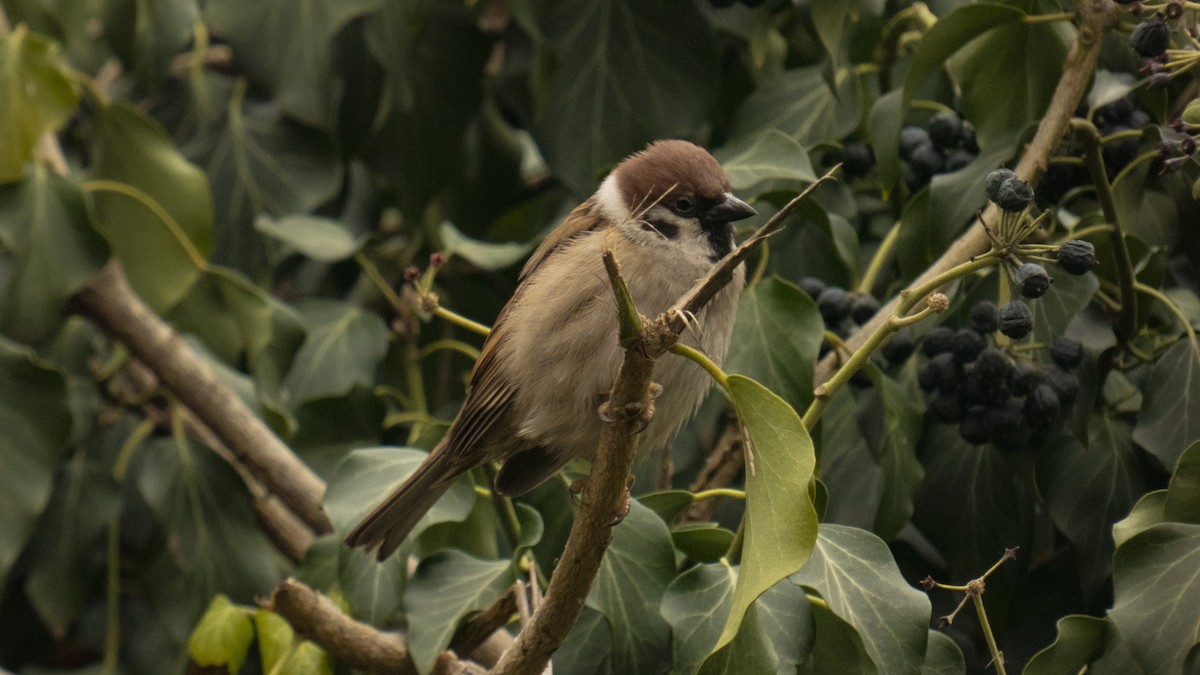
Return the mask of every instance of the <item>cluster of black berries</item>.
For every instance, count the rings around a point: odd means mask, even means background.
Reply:
[[[801,287],[816,303],[827,330],[841,337],[847,337],[854,327],[865,324],[877,313],[881,306],[879,300],[870,294],[850,292],[835,285],[828,285],[814,277],[804,277],[799,282]],[[879,353],[890,363],[903,363],[916,351],[916,343],[909,328],[903,328],[892,336],[881,348]],[[852,378],[851,385],[869,385],[869,379],[861,369]],[[822,343],[820,353],[822,357],[833,348],[827,341]]]
[[[907,126],[902,129],[899,150],[904,163],[904,176],[908,188],[914,192],[927,185],[934,175],[953,172],[964,168],[978,155],[979,151],[974,126],[953,112],[945,111],[936,114],[929,120],[927,128],[916,126]]]
[[[848,178],[859,178],[868,175],[874,167],[876,161],[874,153],[871,147],[861,142],[847,142],[842,148],[839,160],[843,165],[842,170]]]
[[[1151,118],[1146,112],[1137,108],[1131,94],[1095,109],[1091,118],[1103,138],[1121,134],[1104,142],[1102,149],[1107,174],[1111,180],[1138,156],[1140,149],[1140,138],[1135,134],[1122,132],[1132,132],[1143,129],[1151,123]],[[1052,159],[1038,189],[1039,203],[1043,206],[1056,203],[1071,189],[1090,183],[1091,177],[1086,168],[1078,161],[1056,162]],[[1067,146],[1062,149],[1058,156],[1079,156],[1080,150]],[[1082,105],[1076,112],[1076,117],[1088,117],[1089,109]]]
[[[977,303],[970,311],[970,327],[955,330],[945,327],[934,328],[924,338],[921,351],[929,358],[918,370],[918,383],[926,395],[928,415],[939,422],[958,425],[961,438],[972,444],[992,443],[1003,450],[1017,450],[1039,444],[1067,413],[1078,391],[1078,379],[1070,372],[1082,361],[1083,351],[1080,342],[1063,337],[1056,338],[1049,348],[1050,364],[1014,360],[1003,350],[989,343],[989,338],[996,329],[1006,333],[1004,313],[1012,304],[998,309],[992,302]]]

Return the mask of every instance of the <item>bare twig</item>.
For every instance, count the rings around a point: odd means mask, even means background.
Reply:
[[[1015,169],[1017,175],[1035,188],[1051,157],[1066,132],[1079,102],[1087,90],[1101,50],[1104,35],[1115,25],[1122,14],[1117,5],[1107,0],[1077,0],[1080,21],[1076,38],[1066,57],[1064,71],[1036,133]],[[982,225],[975,224],[948,248],[939,259],[909,285],[910,289],[919,287],[931,279],[985,251],[990,243]],[[858,328],[845,343],[853,350],[861,346],[893,314],[902,294],[882,306],[872,319]],[[814,373],[814,385],[830,380],[836,368],[835,356],[831,354],[820,361]],[[983,222],[995,223],[1000,211],[991,203],[983,215]]]
[[[517,596],[525,592],[525,585],[518,580],[505,595],[457,630],[448,648],[458,654],[471,654],[493,634],[508,624],[513,615],[517,613]]]
[[[706,460],[705,465],[689,489],[693,493],[728,487],[737,477],[745,463],[745,456],[743,450],[743,435],[735,417],[730,411],[722,434]],[[720,502],[717,498],[694,501],[686,510],[681,518],[685,522],[702,522],[711,520],[712,516]]]
[[[122,343],[158,377],[231,451],[272,494],[276,495],[317,534],[332,531],[332,525],[321,507],[325,483],[299,460],[233,392],[218,381],[211,369],[179,336],[139,299],[129,286],[120,264],[113,260],[91,279],[72,299],[75,312],[97,323],[109,337]]]
[[[416,675],[417,671],[408,653],[401,634],[383,632],[349,617],[328,598],[295,579],[287,579],[276,587],[269,598],[261,602],[262,606],[278,614],[286,620],[297,634],[318,644],[339,661],[351,667],[376,673],[394,673]]]

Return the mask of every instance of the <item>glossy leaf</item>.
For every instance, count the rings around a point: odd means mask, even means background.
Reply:
[[[866,531],[830,524],[822,524],[811,560],[805,567],[790,577],[792,583],[817,591],[828,605],[828,609],[857,632],[867,653],[875,664],[888,671],[913,672],[924,662],[931,607],[927,595],[915,588],[904,578],[883,541]],[[822,640],[818,621],[818,646]]]
[[[929,630],[925,658],[920,671],[921,675],[959,675],[967,671],[962,651],[952,639],[940,631]]]
[[[721,674],[736,675],[743,673],[769,673],[775,671],[777,666],[777,659],[761,627],[758,612],[752,610],[747,613],[733,641],[725,645],[706,660],[699,671],[700,675],[717,675]]]
[[[1090,616],[1076,614],[1063,617],[1057,621],[1058,634],[1054,642],[1035,654],[1029,661],[1023,671],[1023,675],[1056,675],[1060,673],[1076,673],[1100,656],[1104,645],[1104,636],[1108,622],[1104,619]]]
[[[1114,544],[1118,548],[1130,539],[1156,525],[1165,522],[1164,511],[1168,494],[1168,490],[1155,490],[1142,495],[1128,515],[1113,526],[1113,534]]]
[[[812,399],[813,369],[823,334],[824,326],[815,304],[799,287],[778,277],[770,277],[742,291],[730,349],[724,364],[725,371],[740,374],[760,382],[796,409],[804,409]]]
[[[671,533],[672,541],[677,550],[690,560],[696,562],[708,563],[717,562],[726,555],[735,537],[734,532],[718,526],[714,523],[689,523],[674,528]]]
[[[444,251],[448,255],[461,257],[480,269],[490,271],[506,268],[525,258],[532,248],[530,244],[484,242],[472,239],[464,235],[452,223],[444,222],[439,230]]]
[[[293,407],[303,402],[325,397],[344,395],[354,387],[371,387],[375,381],[375,373],[387,349],[387,329],[379,315],[351,306],[330,301],[312,300],[300,306],[308,332],[283,383],[286,400]]]
[[[233,605],[224,594],[215,595],[188,641],[188,653],[192,661],[202,667],[223,667],[232,675],[238,673],[244,662],[255,635],[254,625],[247,610]]]
[[[404,600],[405,611],[409,626],[408,645],[417,668],[423,672],[429,671],[438,655],[447,648],[460,622],[472,613],[485,609],[504,595],[516,580],[512,564],[505,560],[480,560],[453,549],[447,549],[423,560],[408,585]]]
[[[1134,441],[1154,455],[1164,468],[1174,467],[1185,449],[1200,436],[1200,350],[1185,338],[1177,342],[1156,360],[1143,390],[1144,403],[1132,436]]]
[[[67,398],[67,383],[63,374],[36,357],[31,351],[0,337],[0,426],[4,431],[0,436],[0,463],[5,469],[0,472],[0,512],[5,514],[0,533],[0,581],[6,579],[13,564],[35,530],[35,526],[50,497],[59,460],[66,448],[72,420]]]
[[[813,673],[835,672],[850,675],[874,675],[879,672],[879,666],[873,662],[860,632],[826,606],[814,602],[811,610],[814,618],[815,630],[820,637],[816,640],[811,657]]]
[[[1114,604],[1109,616],[1137,662],[1149,673],[1183,673],[1185,661],[1200,641],[1200,577],[1196,572],[1200,567],[1200,524],[1162,523],[1139,534],[1120,545],[1114,557]]]
[[[745,102],[734,120],[731,137],[759,134],[766,129],[776,129],[790,136],[804,146],[809,147],[830,139],[841,138],[855,129],[859,120],[860,94],[855,74],[846,68],[838,70],[835,77],[836,93],[826,83],[820,66],[808,66],[789,70],[759,85]]]
[[[152,308],[162,312],[174,305],[197,279],[212,248],[213,208],[208,179],[200,169],[186,160],[160,125],[127,103],[115,102],[98,111],[92,145],[94,156],[91,175],[95,180],[85,183],[98,229],[109,242],[116,257],[122,262],[131,285]]]
[[[1196,441],[1182,454],[1171,478],[1164,507],[1164,517],[1169,520],[1194,524],[1200,524],[1200,441]]]
[[[707,23],[696,5],[653,0],[589,0],[571,4],[543,1],[530,6],[538,20],[536,26],[557,66],[549,76],[533,133],[552,171],[579,196],[593,192],[600,171],[653,139],[691,136],[704,122],[715,92],[715,54]]]
[[[671,582],[664,595],[660,611],[672,630],[673,668],[676,672],[695,672],[715,645],[731,606],[736,573],[727,563],[699,564],[684,572]]]
[[[56,43],[45,37],[31,32],[24,26],[18,25],[12,32],[0,39],[0,183],[20,179],[39,137],[45,132],[57,130],[70,118],[78,103],[78,93]]]
[[[817,427],[815,441],[817,445],[820,480],[828,486],[829,499],[823,521],[869,529],[874,527],[883,488],[883,471],[865,437],[860,421],[859,404],[853,391],[846,388],[831,398]]]
[[[47,338],[62,325],[66,312],[66,300],[86,282],[108,259],[108,246],[89,223],[85,202],[77,184],[42,167],[35,167],[19,182],[0,185],[0,244],[14,255],[10,276],[0,282],[0,332],[22,342],[37,343]]]
[[[950,57],[975,38],[1001,26],[1020,21],[1025,13],[1015,7],[993,3],[978,3],[961,6],[937,22],[922,38],[905,82],[903,107],[907,107],[922,85],[932,74],[943,68]]]
[[[581,614],[562,645],[552,656],[554,672],[561,672],[584,675],[607,675],[614,672],[612,668],[612,635],[608,620],[601,612],[585,606]]]
[[[277,219],[266,215],[259,215],[255,220],[255,227],[258,231],[282,241],[300,253],[312,259],[327,262],[336,262],[353,256],[362,246],[363,242],[362,238],[353,237],[343,224],[335,220],[307,214],[292,214]]]
[[[728,380],[728,389],[749,438],[746,487],[747,497],[742,563],[730,613],[717,645],[718,649],[731,641],[737,633],[743,617],[755,599],[780,580],[804,566],[812,554],[817,538],[816,512],[810,499],[808,487],[813,477],[815,460],[812,442],[798,415],[788,404],[753,380],[733,374]]]
[[[766,591],[754,604],[761,630],[767,637],[778,660],[777,673],[793,673],[803,664],[807,662],[812,651],[815,639],[815,621],[810,602],[804,589],[785,579]]]
[[[877,368],[870,368],[869,373],[882,405],[878,408],[871,407],[861,419],[861,426],[865,430],[882,473],[882,491],[872,530],[882,538],[889,541],[908,523],[913,511],[913,496],[925,473],[916,455],[916,448],[922,430],[924,410],[914,392],[906,390],[902,385],[884,375]]]
[[[1055,337],[1064,334],[1069,324],[1091,301],[1101,283],[1093,273],[1080,276],[1068,274],[1052,268],[1054,280],[1046,294],[1034,302],[1029,303],[1034,316],[1033,341],[1049,345]]]
[[[724,145],[714,153],[729,178],[734,190],[745,195],[754,195],[756,186],[768,181],[815,181],[816,177],[807,152],[803,146],[787,134],[772,128],[759,133],[742,137]]]
[[[612,542],[604,557],[587,600],[587,606],[599,611],[607,618],[612,637],[612,668],[614,672],[653,672],[659,668],[670,648],[670,628],[659,612],[660,603],[675,574],[675,556],[666,525],[651,510],[632,500],[630,513],[614,531]]]
[[[260,608],[254,614],[254,621],[260,654],[262,659],[262,668],[265,673],[278,672],[299,675],[332,675],[333,669],[328,654],[316,644],[303,639],[293,648],[293,642],[297,637],[287,621],[275,613]]]

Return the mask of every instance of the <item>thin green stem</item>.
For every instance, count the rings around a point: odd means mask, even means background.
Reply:
[[[746,494],[744,490],[740,490],[729,488],[715,488],[699,492],[693,493],[692,497],[693,501],[700,501],[713,498],[725,497],[742,500],[746,499]]]
[[[1157,300],[1169,311],[1183,328],[1186,334],[1196,358],[1200,360],[1200,344],[1197,339],[1196,333],[1189,320],[1175,303],[1166,295],[1157,289],[1137,281],[1134,286],[1136,290]]]
[[[103,664],[103,674],[110,675],[117,672],[119,663],[120,641],[120,514],[111,517],[108,527],[106,553],[106,617]],[[155,423],[149,419],[143,419],[133,430],[120,448],[113,466],[112,475],[115,481],[122,484],[127,474],[129,465],[136,451],[155,428]]]
[[[500,523],[502,532],[511,550],[515,551],[519,544],[521,536],[521,529],[520,522],[513,503],[511,499],[492,490],[489,495],[494,510]],[[488,479],[489,485],[494,485],[498,473],[494,465],[490,463],[484,463],[483,468]]]
[[[740,563],[745,537],[746,519],[744,515],[738,525],[725,557],[726,561],[731,565],[736,565]]]
[[[491,328],[483,324],[470,319],[456,313],[438,304],[433,313],[440,318],[480,335],[485,336],[490,334]]]
[[[423,374],[421,368],[421,361],[416,346],[410,343],[406,347],[404,356],[408,394],[413,410],[409,411],[428,416],[428,411],[423,382]],[[417,440],[423,431],[424,423],[415,420],[409,430],[408,443],[411,444]]]
[[[750,286],[755,286],[761,281],[765,274],[769,257],[769,241],[764,241],[760,248],[760,258],[753,274],[748,284]]]
[[[1036,24],[1063,21],[1071,21],[1076,17],[1076,13],[1072,12],[1055,13],[1040,15],[1027,15],[1022,18],[1022,22],[1026,24]]]
[[[1110,242],[1114,250],[1114,256],[1120,290],[1119,300],[1121,308],[1118,318],[1117,334],[1122,343],[1128,343],[1136,334],[1138,322],[1136,300],[1134,296],[1134,286],[1135,280],[1132,263],[1119,220],[1112,188],[1109,182],[1102,153],[1100,132],[1091,121],[1073,117],[1070,124],[1076,133],[1076,137],[1083,142],[1087,166],[1094,183],[1105,221],[1113,227],[1109,234]]]
[[[481,351],[463,342],[456,340],[447,338],[434,341],[421,348],[418,353],[421,358],[426,358],[440,350],[446,350],[455,351],[464,355],[473,361],[479,359]]]
[[[896,222],[890,229],[874,254],[857,287],[857,291],[861,293],[870,293],[877,282],[883,268],[890,259],[900,232],[900,222]]]
[[[355,260],[367,275],[377,289],[387,300],[394,310],[400,313],[405,313],[404,303],[380,272],[377,266],[364,254],[361,251],[355,254]]]
[[[672,353],[689,359],[700,365],[723,389],[728,390],[728,375],[714,362],[701,352],[680,342],[676,342],[670,349]]]
[[[993,659],[993,662],[999,675],[1007,675],[1005,667],[1003,654],[999,650],[985,610],[981,593],[973,593],[972,596],[979,619],[981,627]]]
[[[197,269],[206,271],[208,263],[196,248],[194,244],[182,227],[156,199],[147,193],[131,185],[117,181],[96,179],[84,181],[82,185],[84,191],[89,193],[108,192],[121,195],[135,201],[158,219],[164,226]]]

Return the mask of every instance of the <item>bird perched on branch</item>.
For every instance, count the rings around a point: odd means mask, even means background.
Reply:
[[[380,561],[390,555],[459,475],[485,462],[503,462],[493,486],[501,495],[518,496],[539,485],[576,457],[592,458],[603,422],[599,413],[616,378],[624,354],[617,338],[618,323],[614,294],[602,263],[602,251],[612,250],[637,308],[644,315],[655,316],[665,311],[734,246],[732,223],[755,214],[755,210],[732,194],[728,178],[716,160],[704,149],[683,140],[658,141],[619,163],[593,195],[576,207],[536,250],[524,268],[516,291],[499,315],[472,372],[466,401],[444,437],[414,473],[348,534],[346,544],[377,550]],[[711,384],[706,372],[681,358],[667,358],[656,364],[655,412],[640,436],[643,447],[663,447],[700,404]],[[739,265],[732,280],[695,318],[694,329],[682,338],[719,363],[728,348],[745,270]]]

